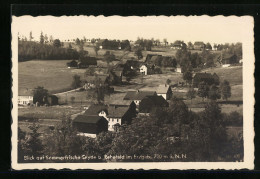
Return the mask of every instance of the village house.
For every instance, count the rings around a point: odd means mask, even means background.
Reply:
[[[95,85],[106,86],[109,84],[109,75],[107,74],[101,74],[103,75],[87,76],[85,82],[85,83],[83,87],[86,91],[86,89],[94,88],[97,86]]]
[[[111,131],[117,131],[117,127],[116,129],[115,126],[121,126],[123,124],[130,124],[132,119],[132,118],[136,116],[136,110],[131,108],[128,106],[127,106],[109,105],[108,110],[107,121],[108,119],[108,130]]]
[[[87,68],[91,66],[97,66],[97,58],[88,56],[86,57],[85,57],[81,59],[78,60],[78,68]]]
[[[18,96],[18,105],[28,105],[33,104],[33,90],[31,89],[25,88],[27,89],[20,89],[19,87]]]
[[[84,113],[84,115],[91,116],[100,116],[106,118],[107,118],[108,110],[107,111],[108,106],[107,105],[99,104],[94,104],[90,106]]]
[[[147,54],[145,62],[148,63],[151,59],[153,56],[157,56],[157,54]]]
[[[76,116],[72,123],[74,128],[77,130],[79,135],[89,136],[90,137],[94,137],[101,132],[106,132],[108,129],[108,123],[106,119],[104,117],[100,116],[81,115],[79,115],[77,116]]]
[[[231,65],[232,64],[240,63],[239,62],[238,57],[234,54],[227,54],[223,55],[221,62],[222,63],[222,67],[227,67]]]
[[[202,42],[198,41],[197,40],[194,44],[194,50],[204,50],[206,45]]]
[[[161,96],[147,96],[143,99],[142,99],[139,105],[139,113],[149,113],[156,108],[162,108],[169,107],[169,105],[167,101]]]
[[[183,42],[179,40],[178,40],[176,41],[171,45],[171,49],[175,49],[176,50],[181,49],[187,45]]]
[[[143,64],[144,65],[141,65],[140,69],[140,73],[143,75],[148,75],[148,69],[147,65]]]
[[[210,85],[214,84],[219,85],[219,78],[217,74],[215,72],[214,74],[208,73],[204,72],[206,73],[196,73],[193,78],[193,87],[197,88],[199,84],[199,83],[203,82],[208,85]]]
[[[124,124],[128,124],[131,122],[132,118],[136,116],[136,105],[133,103],[127,103],[130,105],[124,104],[114,104],[104,105],[100,104],[92,105],[85,111],[83,115],[86,116],[95,116],[104,117],[108,122],[108,129],[109,131],[113,131],[115,130],[114,125],[116,124],[120,125]]]
[[[162,85],[157,86],[159,87],[153,88],[156,92],[158,96],[162,96],[165,100],[169,100],[172,96],[172,91],[170,86],[166,84]]]
[[[137,105],[135,106],[139,106],[140,101],[147,96],[151,96],[155,95],[154,96],[158,94],[154,91],[142,91],[136,90],[138,91],[128,91],[124,98],[124,100],[128,100],[132,101]]]

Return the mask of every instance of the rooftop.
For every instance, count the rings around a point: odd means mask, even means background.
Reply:
[[[100,116],[83,115],[79,115],[72,121],[74,122],[89,123],[95,124],[96,123],[103,118],[105,119],[104,117]]]
[[[95,105],[91,105],[85,112],[84,115],[98,115],[99,112],[104,111],[107,113],[107,106],[105,105],[93,104]]]
[[[124,98],[124,100],[141,100],[147,96],[157,95],[156,94],[156,92],[154,91],[141,91],[137,90],[139,91],[128,91]]]
[[[108,117],[118,117],[120,118],[124,116],[127,111],[128,111],[129,107],[125,106],[109,106],[108,109]]]

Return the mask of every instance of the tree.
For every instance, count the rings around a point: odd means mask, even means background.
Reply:
[[[192,50],[194,48],[192,42],[188,42],[188,49]]]
[[[212,47],[210,43],[207,43],[205,48],[208,50],[212,50]]]
[[[222,99],[225,99],[227,102],[227,99],[231,97],[231,88],[229,82],[226,80],[224,80],[223,83],[222,82],[220,86]]]
[[[197,95],[203,99],[204,102],[204,97],[205,99],[208,95],[209,88],[207,84],[204,82],[200,82],[198,86],[198,91]]]
[[[53,133],[45,140],[46,142],[46,146],[48,146],[45,151],[46,154],[53,155],[66,155],[70,154],[71,155],[79,155],[83,154],[83,151],[84,141],[82,137],[77,135],[77,131],[73,127],[71,118],[64,115],[61,119],[61,122],[56,125]]]
[[[164,38],[163,41],[165,45],[166,47],[168,43],[168,42],[166,38]]]
[[[30,31],[29,37],[29,41],[32,41],[33,40],[32,31]]]
[[[48,96],[48,90],[44,89],[44,87],[41,87],[40,86],[36,87],[33,91],[33,103],[35,104],[37,102],[42,105],[43,104],[44,104],[43,98],[47,96]]]
[[[221,95],[220,94],[219,88],[215,85],[213,85],[215,84],[211,85],[208,93],[208,98],[212,100],[215,100],[220,99]]]
[[[96,56],[98,56],[98,52],[100,49],[99,45],[97,44],[98,45],[94,46],[94,50],[96,54]]]
[[[168,86],[171,82],[171,80],[169,79],[168,80],[167,78],[166,83]]]
[[[185,71],[183,74],[183,78],[186,82],[187,83],[191,83],[192,81],[192,72],[190,71]]]
[[[75,45],[80,45],[80,41],[78,37],[75,42],[77,44]]]
[[[74,75],[73,77],[73,81],[71,85],[72,88],[75,89],[81,86],[81,82],[80,77],[79,75]]]
[[[71,98],[71,100],[72,105],[75,101],[75,98],[76,97],[72,96],[71,96],[70,100]]]
[[[140,47],[136,47],[134,50],[135,57],[136,55],[138,59],[139,61],[142,57],[143,59],[142,49]]]
[[[196,90],[195,92],[194,88],[189,88],[189,89],[186,95],[187,97],[187,98],[191,100],[191,105],[192,103],[192,99],[196,97]]]
[[[53,42],[53,46],[57,48],[61,47],[61,43],[59,39],[55,39]]]
[[[209,158],[208,160],[212,161],[216,161],[223,153],[223,147],[227,141],[227,137],[226,130],[223,120],[221,112],[221,109],[215,101],[211,101],[211,102],[206,104],[204,112],[203,112],[201,117],[202,117],[201,123],[204,127],[203,128],[208,131],[207,132],[208,138],[206,146],[205,144],[206,150],[207,155],[208,153]],[[226,155],[225,152],[224,155]]]
[[[85,72],[85,76],[94,76],[95,72],[95,69],[92,67],[88,67],[90,68],[87,68]]]
[[[40,37],[40,44],[44,44],[44,39],[43,32],[41,32]]]
[[[116,58],[114,54],[110,53],[110,51],[106,51],[104,55],[104,59],[107,63],[109,66],[110,62],[111,62],[115,60]]]
[[[35,121],[31,126],[27,127],[32,131],[29,133],[29,137],[26,143],[27,143],[27,149],[29,153],[30,154],[35,156],[39,155],[38,156],[42,154],[44,147],[40,138],[40,133],[38,132],[39,128],[39,125],[36,125]]]
[[[48,41],[48,37],[46,33],[44,37],[44,42],[47,43]]]
[[[53,37],[54,36],[50,35],[49,40],[52,44],[53,41]]]

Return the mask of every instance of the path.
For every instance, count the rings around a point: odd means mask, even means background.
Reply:
[[[52,94],[55,95],[59,95],[69,93],[75,91],[76,91],[82,88],[83,87],[81,87],[71,90],[59,93]]]

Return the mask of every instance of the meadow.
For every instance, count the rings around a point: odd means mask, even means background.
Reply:
[[[73,75],[78,74],[76,75],[80,75],[81,79],[83,79],[85,70],[83,69],[71,69],[67,68],[66,63],[70,61],[71,60],[30,60],[32,61],[20,62],[18,64],[18,88],[21,89],[33,89],[38,86],[42,86],[46,89],[51,93],[56,93],[70,90],[71,88],[71,84],[73,80]]]

